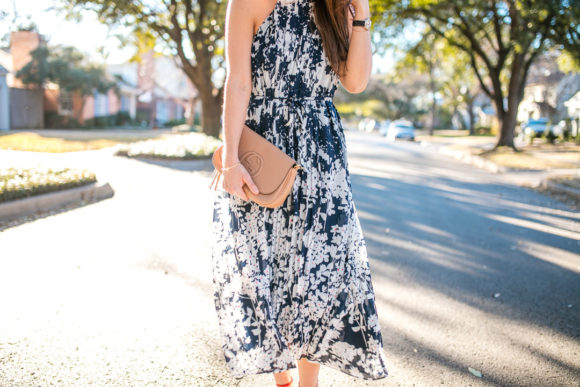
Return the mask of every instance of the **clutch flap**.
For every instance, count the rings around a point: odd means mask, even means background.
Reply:
[[[271,194],[282,184],[288,173],[295,163],[295,160],[269,141],[244,124],[239,144],[238,152],[240,161],[248,171],[261,193],[266,194]]]

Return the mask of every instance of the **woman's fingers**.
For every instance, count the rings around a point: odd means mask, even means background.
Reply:
[[[256,194],[260,193],[258,187],[256,186],[247,170],[240,164],[239,167],[225,173],[222,185],[224,189],[231,194],[239,197],[245,201],[248,201],[249,199],[243,188],[244,184],[245,184],[249,187],[251,191]]]
[[[255,183],[254,184],[253,180],[247,170],[244,170],[243,177],[244,182],[245,182],[254,194],[258,194],[259,192],[259,190]]]
[[[241,187],[236,190],[237,197],[238,196],[245,201],[248,201],[248,198],[244,191]]]

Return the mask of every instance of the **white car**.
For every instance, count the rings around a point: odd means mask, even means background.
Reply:
[[[376,121],[374,119],[366,118],[359,122],[359,130],[363,132],[371,132],[374,130],[376,123]]]
[[[391,122],[386,132],[387,139],[391,140],[404,139],[412,141],[416,140],[415,139],[415,133],[414,135],[415,128],[411,121],[404,120],[398,120]]]
[[[391,121],[390,120],[387,120],[379,122],[378,127],[378,131],[381,135],[386,136],[388,129],[391,123]]]

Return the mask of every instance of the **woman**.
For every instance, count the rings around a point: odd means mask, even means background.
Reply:
[[[387,371],[365,244],[353,200],[346,156],[346,144],[341,121],[332,99],[339,82],[350,93],[359,93],[366,88],[372,66],[369,25],[369,5],[366,0],[301,0],[230,0],[226,12],[226,60],[228,69],[225,87],[223,122],[224,126],[223,179],[214,203],[212,252],[215,303],[226,362],[232,375],[239,376],[272,372],[277,386],[290,386],[294,382],[289,369],[298,367],[300,387],[316,387],[321,363],[362,379],[377,379],[387,377]],[[245,183],[256,193],[257,189],[248,172],[239,161],[237,146],[244,123],[295,159],[304,168],[299,170],[291,192],[282,206],[274,209],[262,207],[248,199],[242,188]]]

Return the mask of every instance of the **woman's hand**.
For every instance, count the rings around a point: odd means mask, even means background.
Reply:
[[[222,183],[223,189],[232,194],[237,196],[246,201],[249,200],[246,194],[242,188],[245,183],[255,195],[259,193],[258,188],[253,181],[249,173],[243,165],[237,161],[229,161],[223,164],[225,168],[235,165],[234,167],[222,171],[222,177],[223,175]]]
[[[369,1],[367,0],[351,0],[350,2],[353,7],[355,11],[359,15],[356,15],[357,19],[363,19],[367,17],[369,17],[370,13],[369,8]]]

